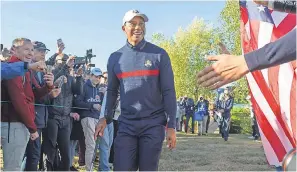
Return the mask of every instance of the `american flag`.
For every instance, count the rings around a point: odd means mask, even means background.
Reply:
[[[257,71],[247,74],[247,78],[252,100],[253,106],[256,116],[264,149],[268,163],[271,165],[280,166],[286,153],[290,151],[292,148],[296,148],[296,65],[296,61],[284,64],[259,71]],[[243,55],[247,53],[260,48],[270,42],[274,42],[275,41],[296,27],[296,15],[279,12],[271,10],[266,7],[256,4],[252,1],[240,1],[241,25],[241,38]]]

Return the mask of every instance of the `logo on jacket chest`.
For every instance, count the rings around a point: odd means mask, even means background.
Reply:
[[[93,102],[100,103],[101,101],[100,96],[98,95],[96,95],[95,98],[92,97],[87,100],[89,102]]]
[[[150,60],[145,60],[145,64],[144,62],[145,67],[150,68],[152,65],[152,61]]]

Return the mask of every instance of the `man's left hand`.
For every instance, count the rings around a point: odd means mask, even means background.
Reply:
[[[74,120],[79,121],[80,116],[79,115],[78,113],[70,113],[70,115],[73,119],[74,117]]]
[[[104,129],[106,128],[107,122],[106,124],[106,120],[105,118],[101,118],[98,123],[96,127],[95,133],[94,136],[94,140],[98,140],[97,139],[98,136],[102,137],[104,133]]]
[[[56,98],[61,92],[61,88],[55,88],[57,89],[53,89],[49,94],[51,98]]]
[[[54,75],[52,73],[48,73],[44,75],[44,79],[46,82],[47,86],[51,87],[52,85],[53,87]]]
[[[174,128],[168,128],[167,131],[167,147],[171,150],[175,148],[176,146],[176,133]]]

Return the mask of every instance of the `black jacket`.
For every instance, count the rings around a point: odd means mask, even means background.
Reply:
[[[61,88],[61,92],[59,96],[53,99],[51,99],[51,104],[57,106],[55,107],[50,107],[48,108],[49,112],[49,118],[55,118],[55,116],[68,116],[73,110],[72,111],[73,99],[74,95],[78,94],[82,91],[81,90],[83,80],[81,76],[79,77],[72,77],[69,72],[69,69],[67,65],[61,65],[52,70],[56,80],[57,79],[63,75],[67,77],[67,83],[63,84]]]

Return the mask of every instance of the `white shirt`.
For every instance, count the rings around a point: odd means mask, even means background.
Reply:
[[[102,104],[101,109],[99,120],[100,119],[104,117],[104,115],[106,107],[106,102],[107,92],[105,92]]]
[[[107,92],[105,92],[102,104],[100,115],[99,119],[103,118],[104,116],[104,115],[106,108],[106,102]],[[114,118],[112,119],[117,120],[118,120],[118,118],[121,112],[120,105],[120,100],[119,103],[116,109],[115,110]]]

